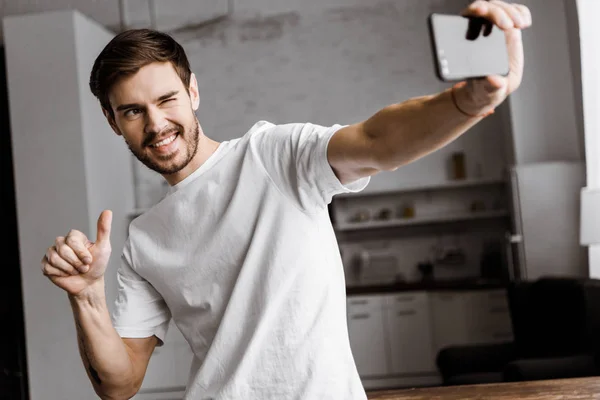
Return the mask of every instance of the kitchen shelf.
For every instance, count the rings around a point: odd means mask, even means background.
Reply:
[[[338,231],[351,231],[373,229],[388,228],[404,226],[444,223],[486,219],[501,218],[509,216],[508,210],[494,210],[492,211],[476,211],[457,214],[440,215],[426,216],[402,219],[394,219],[382,221],[354,222],[337,223],[334,230]]]
[[[432,184],[409,186],[387,191],[368,192],[348,193],[344,193],[336,195],[335,198],[353,198],[362,197],[381,196],[398,194],[411,192],[428,191],[434,191],[458,189],[484,186],[499,185],[503,185],[507,183],[504,179],[466,179],[462,180],[449,181],[437,184]]]

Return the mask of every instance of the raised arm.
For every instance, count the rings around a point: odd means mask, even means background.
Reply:
[[[93,243],[81,232],[73,230],[65,237],[57,237],[55,244],[48,249],[42,260],[42,271],[54,284],[67,292],[73,311],[77,333],[80,353],[87,373],[96,393],[103,399],[129,399],[139,390],[152,352],[157,343],[157,338],[153,336],[141,339],[122,339],[112,325],[105,298],[104,275],[111,251],[109,238],[112,214],[108,211],[104,211],[98,221],[97,241]]]
[[[508,77],[496,76],[489,76],[483,79],[462,82],[439,94],[414,98],[398,104],[394,104],[384,108],[367,120],[341,129],[332,136],[328,149],[328,160],[336,174],[342,183],[348,183],[381,171],[394,170],[439,149],[457,138],[500,105],[510,93],[517,89],[521,82],[524,60],[521,30],[531,25],[531,15],[529,9],[524,6],[493,0],[490,2],[476,1],[463,11],[463,15],[483,17],[489,20],[505,32],[510,64],[510,71]]]

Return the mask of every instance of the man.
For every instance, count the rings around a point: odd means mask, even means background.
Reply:
[[[163,341],[169,321],[172,317],[194,352],[185,399],[366,399],[350,350],[345,315],[345,287],[342,264],[326,207],[335,193],[363,190],[372,174],[397,168],[448,144],[486,116],[520,85],[523,67],[521,31],[532,23],[528,8],[499,1],[475,1],[463,13],[486,18],[506,33],[510,62],[510,74],[459,84],[450,90],[388,106],[364,122],[346,126],[323,127],[310,124],[274,125],[261,120],[239,139],[218,143],[205,136],[193,112],[199,107],[198,87],[182,48],[169,36],[149,30],[133,30],[117,35],[98,56],[91,74],[90,87],[100,102],[108,123],[143,164],[163,175],[170,185],[169,196],[131,223],[118,274],[118,295],[112,321],[106,307],[103,276],[111,252],[110,241],[111,212],[107,210],[100,215],[96,242],[92,244],[82,232],[72,230],[48,249],[42,261],[43,274],[68,293],[74,314],[83,362],[97,394],[104,399],[128,399],[139,390],[152,352]]]

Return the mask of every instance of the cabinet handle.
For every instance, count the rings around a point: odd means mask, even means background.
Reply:
[[[402,310],[397,312],[397,316],[407,316],[416,314],[416,311],[414,310]]]
[[[366,319],[370,318],[370,314],[368,313],[363,313],[359,314],[356,314],[351,316],[351,319]]]
[[[406,296],[402,297],[396,297],[396,301],[399,302],[403,302],[414,301],[415,297],[416,296]]]
[[[360,300],[351,300],[350,303],[352,305],[364,305],[368,304],[368,300],[367,299],[364,299]]]

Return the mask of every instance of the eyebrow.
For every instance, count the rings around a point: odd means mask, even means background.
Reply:
[[[116,108],[116,111],[121,111],[134,108],[142,108],[144,107],[140,104],[136,103],[132,103],[128,104],[124,104],[120,105]],[[172,97],[178,94],[179,90],[174,90],[163,95],[154,101],[156,102],[160,102]]]

